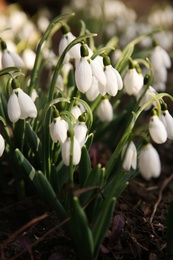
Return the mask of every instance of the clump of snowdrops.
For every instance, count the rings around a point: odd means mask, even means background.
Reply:
[[[153,143],[162,144],[168,139],[173,139],[173,119],[164,100],[165,97],[173,99],[168,93],[159,93],[152,87],[153,77],[153,71],[159,71],[160,79],[165,81],[167,70],[171,65],[170,59],[165,50],[154,42],[149,57],[140,57],[136,51],[136,45],[146,37],[154,37],[154,32],[150,32],[135,39],[125,47],[115,66],[113,66],[109,55],[114,49],[116,44],[112,39],[104,46],[95,47],[94,40],[97,35],[88,31],[84,23],[82,23],[80,35],[75,38],[66,21],[73,15],[67,14],[57,17],[50,23],[37,46],[35,62],[31,74],[27,73],[24,63],[18,54],[9,50],[4,38],[1,38],[2,61],[1,80],[0,117],[1,122],[0,149],[1,162],[6,161],[14,175],[19,195],[23,196],[25,180],[30,180],[50,209],[54,209],[65,230],[72,238],[77,250],[78,259],[97,259],[100,246],[104,238],[109,226],[117,198],[127,186],[130,180],[140,172],[146,180],[160,176],[161,166],[159,155]],[[49,51],[52,30],[61,30],[62,34],[58,49],[59,55],[53,57],[53,62],[44,60],[44,50]],[[96,148],[95,143],[103,145],[102,153],[106,160],[99,161],[99,152]],[[46,87],[42,87],[43,83],[40,79],[45,70],[47,82]],[[2,162],[1,168],[5,172],[5,167]],[[142,122],[142,116],[149,119]],[[106,156],[109,148],[110,156]]]

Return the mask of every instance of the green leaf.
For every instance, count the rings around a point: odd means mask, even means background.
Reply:
[[[104,201],[100,211],[99,217],[98,215],[97,219],[95,224],[94,222],[94,226],[92,231],[93,235],[94,243],[94,254],[96,260],[97,258],[98,252],[101,244],[104,239],[106,233],[109,227],[110,222],[113,212],[115,205],[116,200],[114,196],[113,198],[107,197]]]
[[[3,76],[9,74],[10,72],[14,72],[12,73],[17,72],[18,72],[18,75],[23,74],[21,71],[21,69],[17,67],[8,67],[6,68],[5,68],[1,70],[0,71],[0,76]]]
[[[73,200],[73,209],[71,213],[71,219],[69,223],[72,237],[74,242],[77,249],[78,255],[78,259],[84,259],[93,260],[95,259],[93,255],[94,251],[94,246],[92,234],[91,229],[90,229],[86,215],[82,207],[80,206],[79,201],[77,197],[74,197]]]
[[[127,63],[133,52],[134,48],[134,44],[133,43],[129,43],[131,44],[128,44],[122,53],[120,58],[118,62],[117,61],[116,69],[119,71],[121,71],[123,68]]]
[[[15,158],[20,168],[27,176],[34,185],[45,202],[46,205],[49,206],[48,205],[52,208],[54,208],[60,220],[64,220],[65,219],[67,215],[65,210],[64,209],[64,208],[58,199],[50,184],[48,180],[43,174],[42,172],[37,172],[33,166],[30,163],[19,150],[20,149],[16,149],[15,152]]]
[[[36,155],[39,163],[42,161],[42,144],[39,138],[28,121],[26,123],[26,138],[30,147],[35,155]]]
[[[84,184],[91,171],[91,163],[89,154],[87,149],[86,146],[83,146],[82,149],[81,159],[79,165],[79,177],[80,187],[83,187]]]

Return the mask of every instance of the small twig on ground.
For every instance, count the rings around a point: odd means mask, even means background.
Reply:
[[[162,195],[164,190],[173,178],[173,172],[163,183],[160,189],[159,193],[158,198],[154,206],[153,211],[150,218],[150,223],[152,223],[154,216],[157,210],[158,206],[160,203],[162,199]]]

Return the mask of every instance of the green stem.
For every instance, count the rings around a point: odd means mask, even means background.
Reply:
[[[71,13],[73,14],[64,14],[54,18],[51,23],[50,23],[43,36],[38,45],[36,53],[36,57],[33,70],[32,70],[30,86],[29,87],[29,94],[31,94],[33,87],[36,86],[37,76],[38,78],[38,73],[40,66],[42,53],[42,47],[43,43],[47,40],[51,32],[56,24],[61,22],[63,20],[70,18],[70,17],[75,14]]]

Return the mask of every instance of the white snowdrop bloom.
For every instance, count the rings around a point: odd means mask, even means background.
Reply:
[[[80,54],[80,46],[82,46],[78,43],[79,44],[75,44],[69,51],[70,57],[73,59],[80,59],[81,55]],[[68,45],[69,44],[74,40],[77,38],[70,32],[69,31],[66,35]]]
[[[149,86],[147,90],[140,101],[139,106],[142,106],[151,100],[151,98],[157,94],[155,90],[152,86]],[[137,100],[139,100],[144,91],[143,87],[139,92],[137,96],[136,97]],[[146,110],[150,109],[151,107],[156,105],[155,102],[152,102],[152,103],[148,105],[145,109]]]
[[[68,44],[67,37],[66,39],[65,35],[63,35],[59,43],[59,56],[61,56]],[[67,52],[64,59],[64,63],[69,62],[70,58],[70,56],[69,52]]]
[[[93,61],[91,58],[90,63],[92,70],[93,74],[95,77],[100,83],[101,84],[104,86],[106,85],[106,77],[103,69],[103,65],[102,67],[101,64],[97,57],[99,56],[97,56]]]
[[[139,155],[139,170],[141,174],[146,180],[150,180],[152,177],[156,178],[160,175],[161,171],[161,166],[160,159],[159,155],[157,151],[152,145],[153,144],[148,143],[141,148]]]
[[[106,91],[109,95],[114,96],[117,94],[118,90],[121,90],[123,85],[121,77],[118,72],[118,71],[113,68],[112,65],[107,65],[109,66],[105,66],[106,85]]]
[[[35,105],[30,96],[27,95],[22,89],[18,88],[14,89],[8,101],[7,108],[8,115],[10,120],[13,122],[15,122],[19,120],[20,119],[25,119],[28,117],[35,118],[37,115],[37,110]]]
[[[20,67],[20,68],[25,67],[24,63],[23,61],[17,53],[9,51],[10,50],[4,49],[2,52],[2,68],[13,67],[13,66]]]
[[[173,118],[170,114],[168,110],[164,110],[164,112],[163,110],[160,118],[166,129],[167,133],[167,137],[172,140],[173,140]]]
[[[154,87],[156,91],[161,92],[165,91],[166,89],[166,83],[164,82],[153,82],[153,87]]]
[[[131,167],[135,170],[137,167],[137,152],[135,144],[131,141],[130,144],[125,144],[125,146],[123,147],[121,156],[123,160],[122,166],[124,170],[128,171],[132,168]]]
[[[167,52],[160,46],[156,46],[153,51],[150,58],[153,68],[159,71],[162,67],[169,68],[171,67],[171,60]]]
[[[161,67],[158,71],[158,69],[154,69],[154,66],[153,69],[153,73],[154,81],[157,82],[166,82],[167,80],[167,69],[165,67]]]
[[[55,141],[55,144],[58,140],[60,143],[64,143],[65,142],[67,138],[68,124],[66,121],[59,116],[59,117],[54,118],[51,124],[50,125],[50,135],[54,143]]]
[[[124,84],[125,90],[128,95],[132,95],[137,96],[143,85],[143,83],[144,79],[142,74],[137,72],[135,68],[131,68],[133,69],[129,69],[126,73],[124,79]]]
[[[62,145],[62,152],[61,150],[62,159],[65,165],[68,166],[70,165],[70,152],[71,144],[71,140],[69,137]],[[81,148],[79,143],[74,136],[73,143],[73,165],[77,165],[80,161],[81,157]]]
[[[36,89],[33,89],[31,93],[31,98],[34,103],[35,101],[38,97],[39,97],[37,92]]]
[[[28,70],[32,70],[33,68],[36,56],[36,54],[33,50],[29,49],[25,49],[22,54],[22,58],[26,67]]]
[[[71,110],[72,115],[77,119],[78,119],[78,118],[82,113],[82,112],[79,106],[75,105],[77,106],[74,106]]]
[[[2,156],[5,149],[5,143],[4,139],[0,133],[0,158]]]
[[[97,110],[97,115],[102,122],[110,122],[113,118],[113,109],[111,104],[109,100],[107,99],[102,99],[100,103]]]
[[[164,125],[157,115],[154,115],[150,117],[149,128],[149,132],[151,137],[154,142],[160,144],[166,142],[167,138],[167,134],[166,129]]]
[[[97,79],[93,76],[93,79],[92,84],[88,91],[86,92],[86,96],[89,101],[92,101],[96,99],[100,93],[99,90],[98,84],[99,84]]]
[[[86,135],[88,130],[86,125],[85,122],[80,122],[76,124],[74,128],[74,135],[76,139],[79,143],[81,147],[85,144],[86,140]]]
[[[88,91],[92,84],[92,70],[90,65],[85,57],[81,57],[80,61],[76,68],[75,73],[75,77],[76,85],[79,91],[83,93],[86,93]]]

